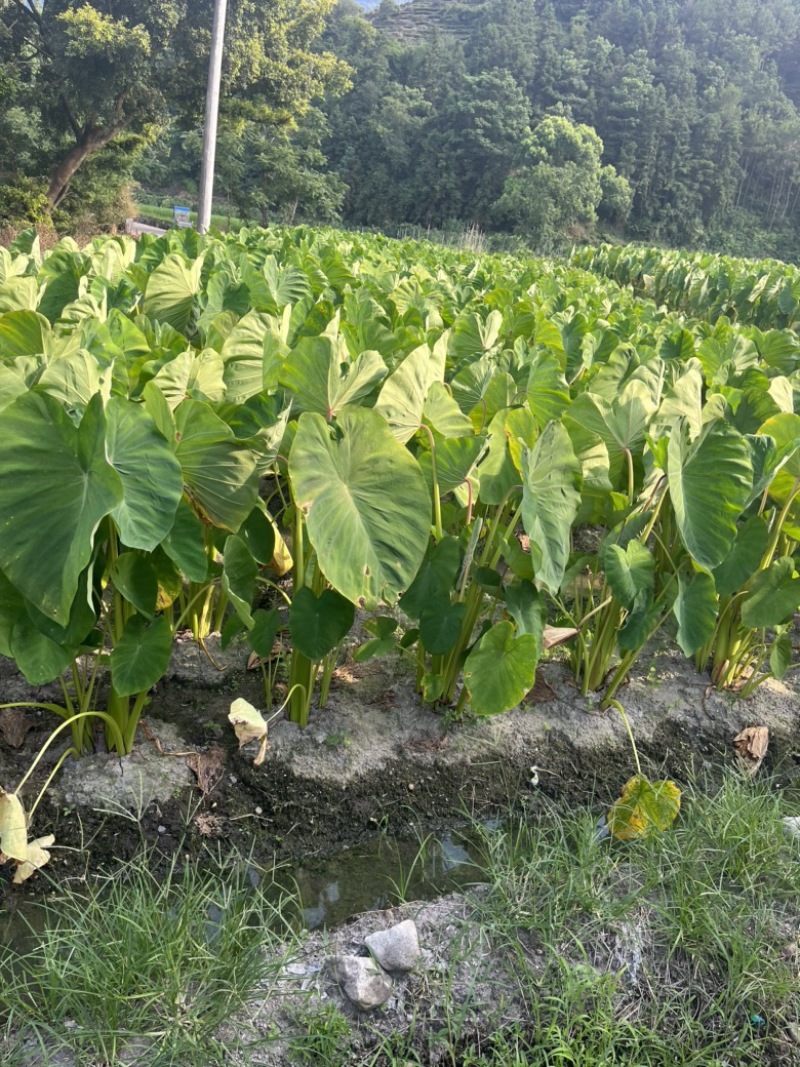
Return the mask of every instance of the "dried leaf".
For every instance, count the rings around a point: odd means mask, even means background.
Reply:
[[[0,711],[0,732],[7,743],[14,748],[22,747],[27,734],[34,726],[33,721],[19,708],[5,708]]]
[[[17,795],[0,790],[0,850],[7,858],[22,862],[27,861],[27,820],[22,803]]]
[[[204,798],[209,794],[220,777],[226,758],[225,750],[220,745],[211,745],[207,752],[193,752],[185,760],[186,764],[195,775],[197,779],[197,784]]]
[[[222,824],[220,819],[213,814],[205,812],[197,815],[193,821],[202,837],[212,837],[220,835],[222,830]]]
[[[49,835],[31,842],[27,841],[27,818],[22,804],[17,794],[0,791],[0,864],[12,861],[18,865],[13,880],[13,884],[21,884],[49,861],[51,854],[45,850],[54,843],[54,835]]]
[[[257,652],[253,651],[249,654],[246,665],[246,670],[250,671],[258,669],[260,666],[269,664],[270,661],[278,656],[286,654],[289,650],[287,646],[281,640],[276,640],[273,645],[272,651],[269,657],[260,657]]]
[[[745,771],[753,776],[759,769],[768,750],[769,738],[769,731],[766,726],[746,727],[733,740],[733,746]]]
[[[647,835],[655,830],[663,831],[669,829],[680,811],[680,790],[674,782],[667,780],[651,782],[645,777],[637,775],[630,779],[622,789],[620,798],[611,806],[607,815],[607,827],[612,836],[619,840],[630,840]]]
[[[577,628],[565,627],[549,627],[545,626],[543,631],[542,644],[543,649],[546,650],[556,647],[570,640],[580,632]]]
[[[259,711],[244,698],[239,698],[232,703],[228,718],[234,728],[240,748],[251,741],[258,740],[262,743],[253,762],[254,766],[259,766],[263,763],[268,747],[268,728],[267,723]]]
[[[13,879],[13,884],[20,885],[29,878],[39,869],[50,861],[50,852],[46,850],[53,845],[55,839],[54,835],[48,835],[28,843],[28,855],[26,860],[19,864]]]

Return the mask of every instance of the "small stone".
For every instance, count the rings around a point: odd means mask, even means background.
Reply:
[[[788,836],[800,841],[800,817],[796,816],[794,817],[783,817],[782,821],[784,833]]]
[[[387,1001],[392,992],[392,980],[369,957],[339,956],[329,961],[334,976],[342,987],[345,994],[352,1003],[362,1010],[369,1011],[379,1007]]]
[[[411,971],[420,960],[421,954],[417,929],[414,921],[409,919],[383,931],[378,931],[365,937],[365,944],[378,963],[385,969],[391,971]]]
[[[160,835],[166,834],[167,830],[166,826],[162,825],[158,825],[157,829],[157,833]]]
[[[257,805],[254,809],[254,813],[257,815],[262,815],[263,813],[263,808]]]

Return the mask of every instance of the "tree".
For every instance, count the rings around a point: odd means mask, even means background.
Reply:
[[[54,142],[47,159],[49,177],[48,196],[54,207],[62,201],[77,170],[91,157],[125,134],[133,134],[144,140],[151,139],[173,107],[193,116],[201,110],[209,46],[212,0],[0,0],[0,61],[23,63],[28,74],[25,102],[54,134]],[[224,80],[228,109],[287,127],[327,90],[346,86],[347,67],[330,54],[313,52],[311,48],[336,0],[232,0],[227,40]]]
[[[496,207],[497,219],[525,236],[540,248],[548,248],[558,243],[568,229],[578,226],[591,227],[597,219],[597,211],[605,188],[613,199],[612,210],[623,211],[630,205],[630,188],[625,179],[617,175],[612,166],[602,167],[603,142],[590,126],[574,124],[565,116],[547,116],[533,131],[528,142],[526,163],[511,173]]]

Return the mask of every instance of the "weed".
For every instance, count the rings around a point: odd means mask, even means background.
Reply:
[[[126,1061],[133,1049],[142,1050],[150,1067],[207,1067],[228,1062],[225,1045],[218,1042],[217,1030],[281,969],[283,954],[269,958],[263,943],[287,934],[288,899],[282,896],[276,905],[266,877],[256,891],[242,864],[180,870],[175,862],[163,880],[151,872],[145,856],[94,882],[81,894],[63,893],[42,903],[44,927],[24,955],[7,946],[0,949],[0,972],[4,977],[2,1024],[9,1041],[32,1040],[52,1054],[59,1048],[70,1050],[79,1063],[99,1061],[113,1066]]]

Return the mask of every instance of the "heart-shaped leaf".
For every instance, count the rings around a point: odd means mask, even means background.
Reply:
[[[606,821],[609,832],[615,839],[627,841],[648,835],[656,831],[665,831],[671,827],[680,809],[680,790],[674,782],[668,780],[650,781],[641,774],[630,779],[623,788],[619,799],[612,805],[607,814]]]

